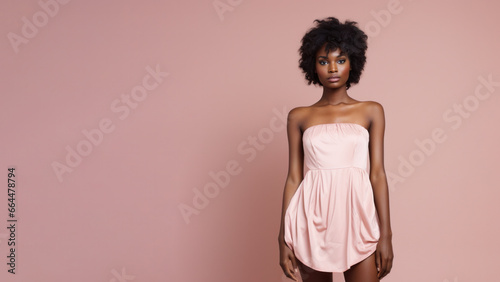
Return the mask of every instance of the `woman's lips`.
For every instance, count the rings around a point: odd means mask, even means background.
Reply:
[[[328,80],[330,82],[338,82],[340,79],[340,77],[329,77]]]

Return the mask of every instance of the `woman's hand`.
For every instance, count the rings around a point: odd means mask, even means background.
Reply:
[[[385,276],[390,272],[392,268],[394,254],[393,256],[392,240],[391,237],[381,236],[379,240],[375,254],[377,270],[378,270],[378,278],[381,279]]]
[[[280,257],[280,265],[283,270],[284,274],[289,278],[295,280],[293,281],[298,281],[295,275],[295,269],[298,269],[295,256],[292,251],[286,244],[284,241],[280,240],[279,239]],[[289,267],[292,265],[293,269]]]

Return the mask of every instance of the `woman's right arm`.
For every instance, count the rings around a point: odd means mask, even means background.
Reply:
[[[302,140],[302,132],[300,128],[302,119],[303,110],[300,108],[294,108],[289,112],[287,120],[287,129],[289,153],[289,161],[288,172],[285,184],[283,195],[281,219],[280,229],[278,239],[280,250],[280,264],[286,276],[296,281],[297,281],[293,271],[290,267],[290,263],[295,270],[297,266],[293,253],[284,241],[284,220],[287,209],[291,199],[295,193],[303,178],[303,157],[304,159]]]

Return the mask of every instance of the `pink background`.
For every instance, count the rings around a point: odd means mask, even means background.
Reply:
[[[497,278],[500,228],[495,217],[500,213],[498,178],[500,98],[498,15],[500,4],[490,1],[379,0],[375,1],[249,1],[245,0],[167,1],[42,1],[50,16],[38,1],[4,1],[0,4],[1,108],[1,148],[0,231],[0,281],[287,281],[279,267],[278,236],[282,195],[287,167],[287,146],[283,118],[292,107],[311,104],[319,99],[322,89],[306,84],[297,64],[301,36],[313,25],[313,20],[330,16],[355,20],[369,35],[368,61],[360,83],[348,91],[354,99],[380,101],[386,112],[385,160],[389,181],[395,258],[392,272],[382,281],[431,282],[493,281]],[[16,166],[17,192],[16,275],[7,274],[7,167]],[[68,148],[88,154],[59,179],[53,168],[54,161],[67,166]],[[193,206],[194,190],[203,192],[206,186],[212,198],[198,200],[198,213],[184,219],[178,205]],[[95,133],[102,121],[114,129],[107,133]],[[163,72],[155,81],[147,67]],[[209,174],[213,172],[226,182],[217,184]],[[230,8],[219,15],[213,4]],[[11,43],[13,34],[23,38],[23,43]],[[95,132],[92,145],[83,132]],[[137,101],[124,102],[132,93]],[[144,82],[151,90],[141,92]],[[341,275],[336,275],[334,281],[343,281]],[[229,167],[232,174],[220,173]]]

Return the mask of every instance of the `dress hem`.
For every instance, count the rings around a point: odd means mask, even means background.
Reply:
[[[375,253],[378,242],[376,243],[372,249],[366,256],[362,256],[362,257],[356,260],[347,267],[348,268],[330,270],[330,269],[324,270],[326,269],[321,269],[313,267],[311,263],[308,261],[306,262],[305,260],[301,259],[301,257],[294,253],[295,257],[299,260],[305,265],[310,268],[317,271],[323,272],[342,273],[348,270],[353,266],[356,264],[361,262],[369,257]]]

